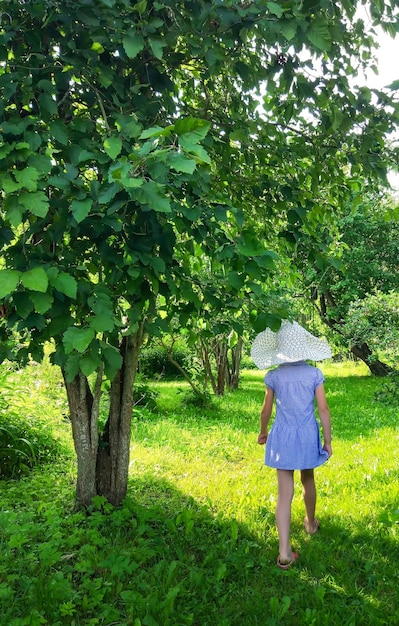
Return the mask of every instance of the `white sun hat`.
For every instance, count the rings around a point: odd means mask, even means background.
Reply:
[[[257,335],[252,345],[251,356],[254,362],[258,368],[263,369],[279,364],[292,363],[304,360],[309,360],[318,361],[332,357],[330,346],[326,342],[314,336],[296,322],[292,323],[284,319],[279,330],[275,332],[268,328]]]

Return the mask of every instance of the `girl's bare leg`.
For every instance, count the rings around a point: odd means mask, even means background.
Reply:
[[[301,480],[303,487],[303,496],[306,510],[305,525],[307,532],[314,533],[317,529],[315,520],[316,498],[316,489],[313,469],[301,470]]]
[[[279,538],[279,556],[282,561],[292,559],[292,552],[290,544],[290,533],[291,507],[294,491],[294,485],[293,470],[277,470],[278,484],[278,496],[276,510],[276,520]]]

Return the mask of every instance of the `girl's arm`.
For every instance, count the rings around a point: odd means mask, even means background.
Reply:
[[[268,433],[268,426],[272,412],[273,402],[274,398],[274,394],[273,390],[269,387],[266,388],[264,403],[260,415],[260,432],[258,436],[258,444],[265,444],[267,439]]]
[[[332,455],[331,438],[331,427],[330,410],[327,402],[323,383],[316,388],[315,394],[316,398],[318,411],[323,431],[324,439],[324,443],[323,447],[328,453],[330,457]]]

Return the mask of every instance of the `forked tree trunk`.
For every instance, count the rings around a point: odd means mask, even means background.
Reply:
[[[228,388],[233,391],[238,389],[239,381],[240,368],[242,356],[243,339],[240,337],[237,342],[236,345],[231,348],[231,364],[228,363],[226,375],[227,379],[226,380]]]
[[[85,507],[89,506],[93,497],[97,495],[103,496],[115,506],[119,506],[126,496],[130,455],[130,439],[133,404],[133,387],[143,335],[142,328],[133,336],[125,337],[122,341],[120,350],[123,361],[122,367],[111,383],[109,413],[104,430],[99,437],[98,424],[99,408],[101,393],[102,372],[99,372],[93,392],[91,391],[86,377],[81,373],[71,382],[65,381],[71,418],[75,448],[77,456],[77,478],[76,497],[77,505]]]

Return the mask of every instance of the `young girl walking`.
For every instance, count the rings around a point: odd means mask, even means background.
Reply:
[[[258,444],[266,444],[265,465],[277,469],[278,493],[276,512],[276,520],[279,538],[279,553],[276,564],[282,569],[288,569],[298,558],[299,554],[291,549],[290,539],[291,506],[294,492],[294,470],[300,470],[306,514],[304,521],[305,532],[313,535],[318,531],[319,523],[315,516],[316,502],[316,489],[313,470],[324,463],[332,454],[330,413],[325,394],[323,373],[319,369],[308,364],[306,360],[318,361],[331,357],[331,350],[325,342],[313,336],[296,322],[284,321],[277,333],[267,329],[255,337],[250,356],[261,370],[278,364],[278,367],[268,372],[265,377],[266,393],[260,416],[260,431],[258,437]],[[321,443],[320,431],[315,412],[315,398],[324,436],[324,444]],[[269,434],[268,427],[272,412],[274,399],[276,403],[276,413],[274,422]]]

